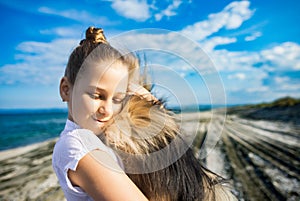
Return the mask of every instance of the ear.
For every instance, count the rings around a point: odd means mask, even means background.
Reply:
[[[60,95],[62,99],[63,102],[68,102],[70,100],[71,88],[72,87],[67,77],[65,76],[61,79],[60,84]]]

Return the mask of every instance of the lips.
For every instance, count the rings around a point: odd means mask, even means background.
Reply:
[[[102,123],[106,123],[108,121],[98,120],[97,121]]]
[[[109,121],[108,120],[102,119],[96,118],[98,117],[93,117],[94,120],[101,123],[105,123]]]

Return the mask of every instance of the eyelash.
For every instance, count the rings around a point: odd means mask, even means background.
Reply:
[[[90,94],[90,97],[97,100],[97,99],[101,100],[105,100],[105,96],[100,94]],[[113,98],[113,102],[116,104],[121,104],[124,100],[126,98]]]
[[[90,97],[94,99],[97,99],[104,100],[104,96],[100,94],[90,94]]]
[[[115,104],[121,104],[122,103],[124,99],[114,98],[113,101]]]

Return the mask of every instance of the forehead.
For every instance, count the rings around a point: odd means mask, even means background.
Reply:
[[[89,61],[84,63],[78,74],[78,77],[80,77],[84,76],[84,78],[91,77],[103,76],[105,73],[111,69],[115,70],[116,71],[122,71],[123,73],[127,71],[128,73],[128,69],[127,65],[126,65],[120,61],[107,61],[97,62]]]
[[[95,86],[99,85],[113,84],[113,83],[117,84],[121,82],[127,82],[128,80],[128,67],[121,62],[119,61],[115,61],[117,62],[103,62],[99,63],[91,62],[86,62],[82,67],[77,76],[75,83],[78,88],[79,84],[82,88],[82,86],[90,85]]]

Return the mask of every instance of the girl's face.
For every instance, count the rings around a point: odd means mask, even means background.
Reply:
[[[128,83],[128,68],[120,62],[115,62],[112,64],[103,62],[100,66],[97,64],[89,64],[83,67],[84,69],[78,73],[75,84],[72,89],[69,110],[70,115],[73,121],[75,122],[83,128],[91,130],[97,135],[101,133],[105,125],[113,116],[121,110],[123,100],[125,99]]]

